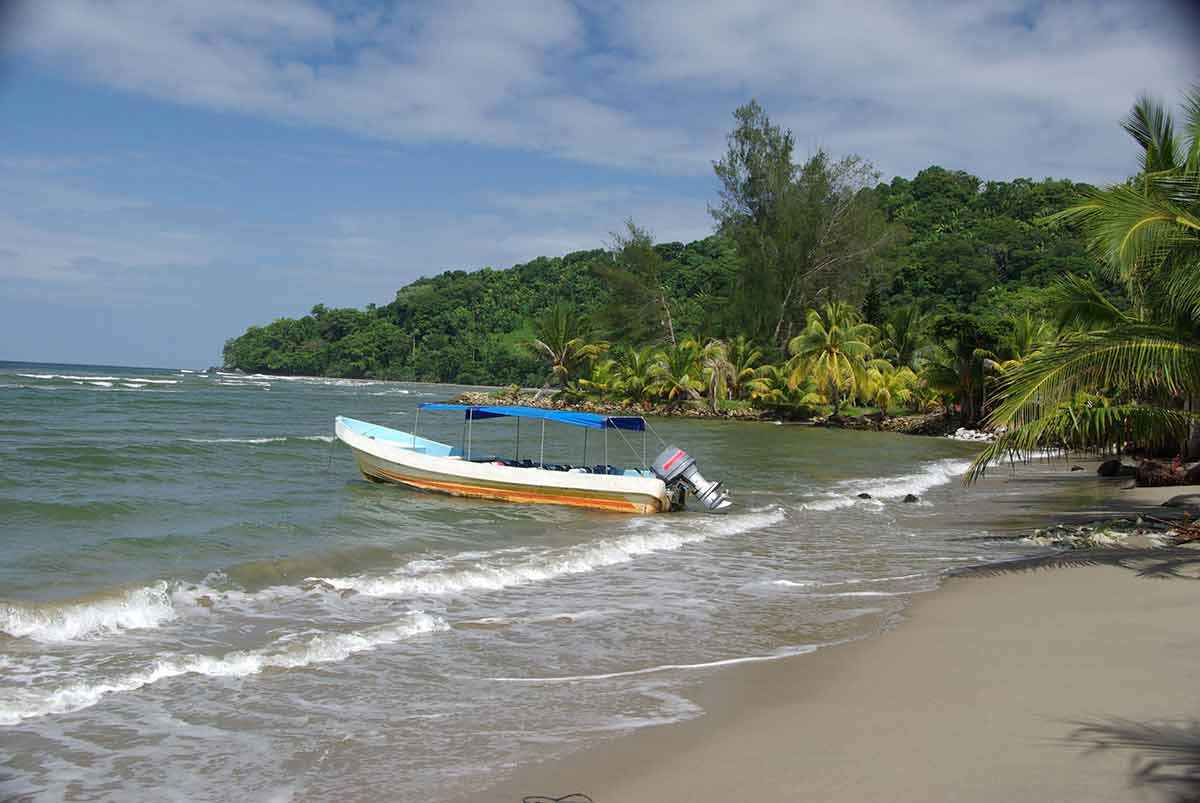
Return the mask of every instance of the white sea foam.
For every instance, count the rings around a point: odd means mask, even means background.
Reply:
[[[889,576],[873,578],[856,578],[820,583],[819,585],[826,586],[847,585],[867,583],[877,583],[921,578],[931,576],[927,573],[912,573],[895,576]]]
[[[136,389],[147,387],[145,383],[121,382],[122,387]]]
[[[776,507],[762,511],[730,515],[717,520],[707,517],[686,523],[675,518],[669,525],[640,520],[632,533],[562,549],[547,550],[532,556],[514,559],[499,554],[472,561],[467,566],[414,574],[410,565],[385,576],[315,577],[307,580],[326,584],[340,590],[350,590],[373,596],[438,595],[477,591],[498,591],[509,587],[552,580],[563,576],[588,573],[604,567],[630,562],[639,556],[676,549],[712,538],[737,534],[779,523],[784,519],[784,512]]]
[[[118,381],[122,377],[108,376],[82,375],[39,374],[16,374],[19,376],[38,379],[57,379],[77,381]]]
[[[829,643],[788,648],[768,655],[739,657],[692,664],[665,664],[633,670],[599,674],[545,677],[495,677],[489,679],[495,681],[521,683],[554,683],[603,680],[675,671],[701,670],[750,663],[773,661],[814,652]]]
[[[860,597],[886,597],[901,596],[906,594],[906,592],[888,592],[866,591],[856,591],[852,592],[821,593],[805,595],[810,597],[823,598]]]
[[[110,381],[89,381],[88,384],[96,386],[105,387],[112,387],[113,383]]]
[[[157,379],[138,377],[130,377],[129,381],[153,384],[179,384],[179,379]]]
[[[935,487],[949,483],[962,476],[970,466],[971,461],[951,458],[924,463],[916,473],[896,477],[860,480],[849,480],[838,483],[838,489],[816,500],[803,504],[802,509],[817,511],[829,511],[864,503],[881,508],[880,500],[897,500],[911,494],[919,496]],[[871,499],[859,499],[857,494],[870,494]]]
[[[304,436],[288,436],[245,438],[183,438],[186,442],[207,444],[234,443],[258,445],[272,443],[280,443],[294,440],[305,441],[315,441],[329,443],[334,441],[336,437],[329,435],[306,435]]]
[[[160,660],[148,670],[94,683],[82,682],[52,689],[23,687],[0,689],[0,725],[14,725],[23,720],[54,714],[68,713],[92,706],[111,693],[132,691],[168,678],[191,674],[219,677],[237,677],[255,674],[269,668],[294,669],[316,664],[342,661],[353,655],[419,635],[449,629],[444,620],[416,611],[397,623],[347,633],[321,633],[305,640],[281,639],[270,649],[231,652],[219,657],[193,655]]]
[[[119,597],[100,599],[57,606],[33,606],[9,605],[0,609],[0,631],[14,637],[23,637],[43,642],[64,642],[116,631],[157,627],[176,618],[177,613],[166,583],[161,581],[152,585],[131,590]]]

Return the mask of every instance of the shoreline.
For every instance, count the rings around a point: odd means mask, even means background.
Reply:
[[[523,389],[517,394],[504,387],[491,392],[469,391],[460,393],[450,400],[454,403],[481,405],[509,404],[549,409],[610,415],[650,416],[666,418],[739,421],[827,427],[854,430],[889,432],[914,435],[945,436],[955,432],[961,425],[957,416],[947,411],[889,417],[878,413],[853,416],[816,416],[801,418],[788,416],[782,410],[749,406],[713,411],[705,403],[695,400],[675,405],[657,403],[640,406],[629,406],[607,401],[585,400],[575,402],[555,401],[552,395],[540,397]]]
[[[773,799],[847,801],[890,800],[1091,800],[1162,799],[1149,792],[1200,792],[1200,781],[1184,787],[1163,781],[1163,774],[1197,772],[1200,731],[1200,642],[1190,618],[1200,594],[1200,548],[1175,548],[1071,551],[961,570],[946,577],[935,591],[914,597],[898,619],[876,635],[806,654],[715,669],[686,695],[705,712],[695,719],[643,729],[586,747],[565,757],[523,767],[470,799],[519,800],[526,795],[584,792],[597,801]],[[1138,749],[1097,749],[1097,744],[1154,733],[1159,722],[1181,719],[1185,735],[1191,732],[1191,765],[1136,773]],[[1101,515],[1137,514],[1157,507],[1170,489],[1112,489]]]

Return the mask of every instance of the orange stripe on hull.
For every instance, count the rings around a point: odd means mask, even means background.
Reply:
[[[411,477],[394,473],[378,467],[372,467],[373,471],[391,480],[423,489],[442,491],[452,494],[516,502],[533,503],[546,503],[629,512],[649,512],[648,507],[624,500],[613,500],[589,497],[566,496],[535,491],[519,491]]]

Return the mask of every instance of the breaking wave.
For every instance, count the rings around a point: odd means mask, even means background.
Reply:
[[[111,693],[132,691],[165,679],[191,674],[219,677],[240,677],[259,673],[268,668],[294,669],[316,664],[342,661],[353,655],[419,635],[448,629],[444,619],[413,611],[401,622],[347,633],[322,633],[303,641],[290,642],[280,639],[272,649],[229,652],[219,657],[193,655],[158,661],[148,670],[94,683],[82,682],[53,689],[30,688],[0,689],[0,725],[14,725],[23,720],[54,714],[68,713],[92,706]]]
[[[865,502],[878,505],[881,500],[899,500],[909,494],[920,495],[935,487],[949,483],[961,477],[971,465],[971,460],[948,458],[925,463],[916,473],[896,477],[864,480],[849,480],[838,483],[838,489],[820,498],[802,505],[802,509],[814,511],[830,511]],[[870,494],[871,499],[859,499],[858,494]]]
[[[636,532],[522,558],[495,556],[462,568],[414,573],[412,564],[385,576],[313,577],[309,581],[328,585],[338,590],[351,590],[371,596],[438,595],[477,591],[496,591],[510,587],[551,580],[564,576],[588,573],[604,567],[630,562],[639,556],[676,549],[712,538],[733,535],[780,523],[784,518],[783,510],[776,508],[763,511],[728,516],[714,523],[712,519],[694,520],[692,529],[683,529],[678,521],[660,525],[642,521],[639,528],[651,532]]]
[[[305,436],[288,436],[245,438],[184,438],[186,442],[206,444],[237,443],[258,445],[272,443],[279,443],[296,440],[301,441],[315,441],[331,443],[336,439],[331,435],[307,435]]]
[[[150,586],[133,589],[118,597],[54,606],[32,606],[10,605],[0,609],[0,632],[13,637],[23,637],[42,642],[57,642],[70,641],[100,634],[134,629],[155,628],[176,618],[177,613],[166,582],[161,581]]]

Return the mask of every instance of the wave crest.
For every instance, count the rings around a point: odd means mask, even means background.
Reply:
[[[54,714],[70,713],[94,705],[110,693],[132,691],[165,679],[191,674],[219,677],[240,677],[259,673],[268,668],[293,669],[319,663],[339,662],[357,653],[371,650],[421,634],[447,630],[449,626],[441,619],[416,610],[399,622],[355,632],[318,634],[304,641],[292,643],[278,642],[275,649],[231,652],[218,657],[196,655],[158,661],[149,670],[95,683],[81,682],[51,690],[22,688],[0,689],[0,725],[14,725],[23,720]]]
[[[177,617],[166,582],[161,581],[152,585],[131,590],[119,597],[55,606],[31,606],[9,605],[0,610],[0,631],[14,637],[24,637],[43,642],[57,642],[70,641],[98,634],[134,629],[154,628]]]
[[[371,596],[442,595],[474,591],[497,591],[509,587],[547,581],[563,576],[588,573],[604,567],[630,562],[639,556],[676,549],[714,537],[731,535],[777,524],[785,518],[782,509],[776,508],[764,511],[730,515],[716,521],[708,517],[688,530],[678,524],[646,525],[650,532],[637,532],[515,560],[496,555],[464,568],[413,573],[414,563],[384,576],[312,577],[307,581],[323,584],[339,590],[351,590]]]

